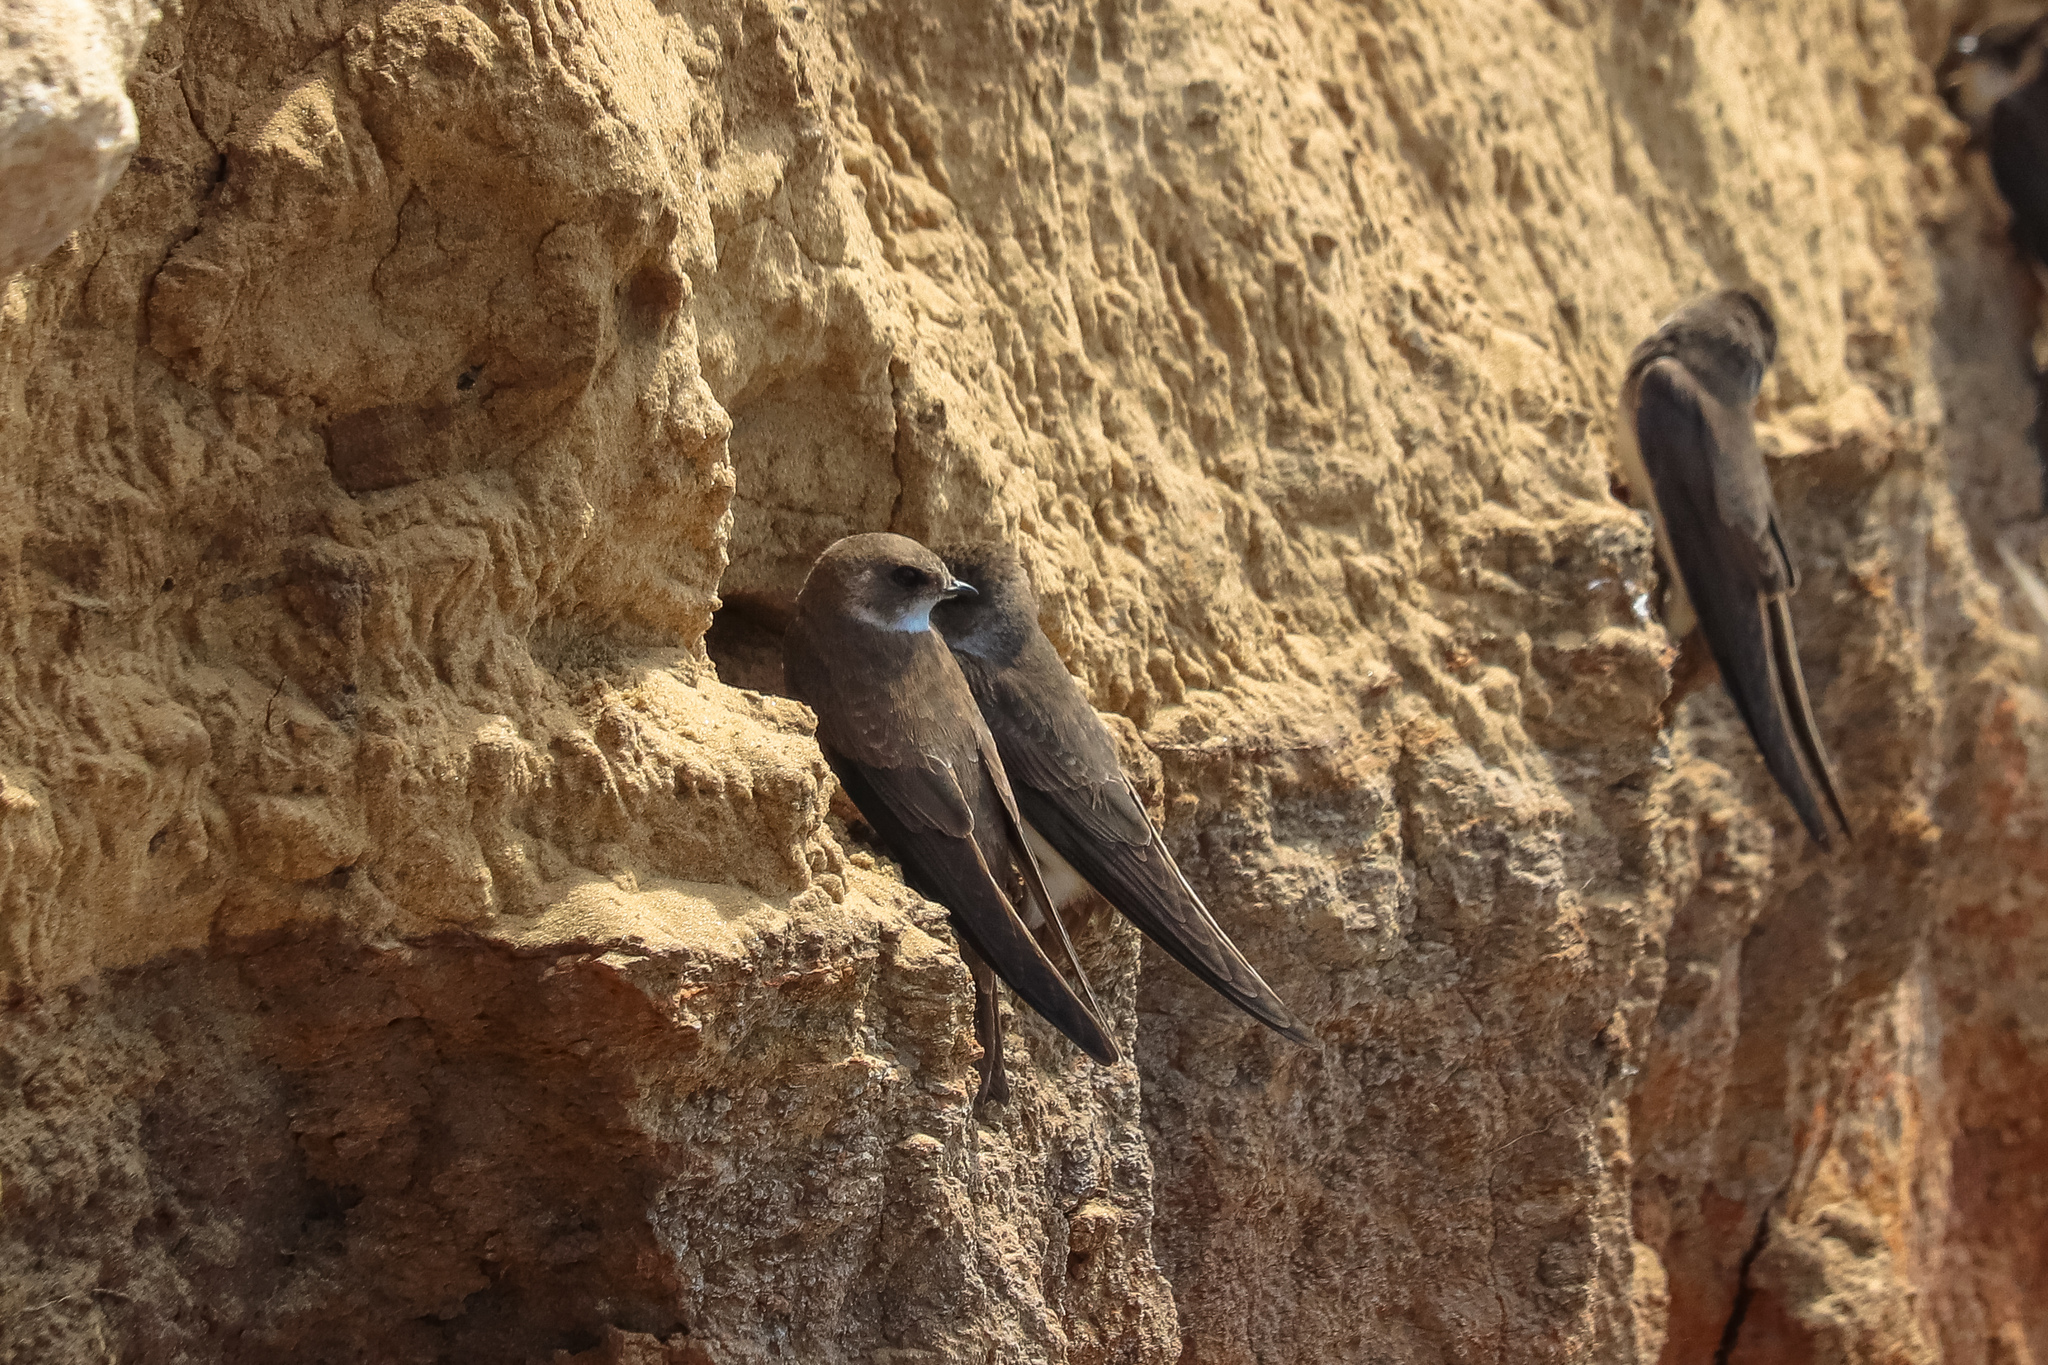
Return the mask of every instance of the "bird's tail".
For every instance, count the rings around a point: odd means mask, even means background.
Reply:
[[[1185,898],[1207,926],[1209,942],[1203,946],[1164,942],[1154,935],[1177,959],[1250,1015],[1283,1036],[1303,1046],[1320,1047],[1318,1039],[1248,961],[1216,921],[1165,848],[1161,836],[1153,830],[1153,853],[1170,869]]]
[[[1025,1002],[1100,1065],[1114,1065],[1122,1058],[1091,997],[1077,995],[1009,904],[1000,896],[992,876],[987,884],[994,903],[976,907],[979,913],[963,914],[958,907],[949,907],[956,932]],[[1082,991],[1088,990],[1083,977]]]
[[[1824,795],[1845,836],[1853,839],[1853,832],[1841,800],[1821,740],[1805,686],[1787,597],[1780,595],[1766,599],[1772,662],[1785,711],[1805,766]]]
[[[1773,643],[1779,633],[1774,619],[1777,600],[1746,592],[1742,603],[1723,612],[1714,611],[1712,600],[1701,606],[1701,628],[1715,654],[1724,687],[1745,724],[1767,768],[1814,841],[1824,849],[1832,847],[1829,828],[1804,758],[1802,742],[1795,736],[1789,699],[1794,693],[1785,680],[1786,670]],[[1791,675],[1797,680],[1796,650],[1790,657]]]
[[[1237,949],[1181,873],[1155,829],[1148,849],[1119,844],[1106,857],[1104,844],[1079,832],[1054,803],[1026,798],[1027,816],[1036,832],[1064,858],[1086,883],[1184,966],[1243,1011],[1292,1041],[1314,1048],[1319,1041]]]

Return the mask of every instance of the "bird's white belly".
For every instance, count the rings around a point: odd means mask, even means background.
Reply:
[[[1083,877],[1026,821],[1020,821],[1027,847],[1038,865],[1044,884],[1056,907],[1064,907],[1079,899],[1092,889]]]

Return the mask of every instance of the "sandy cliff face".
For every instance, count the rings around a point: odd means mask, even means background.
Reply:
[[[0,1349],[8,1360],[1193,1361],[2030,1361],[2048,1351],[2043,888],[2048,728],[2038,646],[2003,605],[1993,538],[2038,554],[2041,471],[2026,441],[2033,298],[1928,74],[1959,13],[1946,3],[1371,0],[1367,3],[294,3],[188,0],[158,23],[131,81],[141,148],[84,228],[0,293]],[[1325,1047],[1294,1049],[1238,1016],[1104,914],[1080,942],[1134,1060],[1104,1071],[1026,1017],[1013,1034],[1014,1103],[973,1116],[968,982],[943,921],[841,823],[803,708],[775,698],[774,632],[815,550],[849,530],[1002,537],[1023,547],[1056,644],[1124,734],[1182,866]],[[1859,833],[1832,859],[1809,848],[1717,690],[1658,725],[1667,679],[1647,527],[1609,492],[1612,398],[1627,351],[1670,305],[1721,282],[1767,291],[1784,340],[1762,417],[1799,559],[1806,668]]]

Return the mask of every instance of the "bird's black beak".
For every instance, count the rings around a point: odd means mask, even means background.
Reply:
[[[978,597],[978,591],[970,584],[954,578],[940,596],[948,600],[960,597]]]

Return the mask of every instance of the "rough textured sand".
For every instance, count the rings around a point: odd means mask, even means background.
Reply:
[[[1732,1361],[2023,1365],[2048,1358],[2048,718],[2042,654],[1993,544],[2041,562],[2028,348],[2039,298],[1930,75],[1961,9],[1935,0],[1095,0],[475,0],[181,0],[151,30],[139,5],[102,14],[141,126],[133,161],[74,236],[0,285],[0,1354],[8,1362],[1267,1362],[1710,1362],[1741,1303]],[[1055,642],[1122,733],[1184,869],[1326,1047],[1294,1049],[1235,1013],[1105,912],[1079,938],[1133,1061],[1101,1071],[1029,1017],[1013,1034],[1014,1104],[973,1118],[970,990],[943,919],[848,831],[801,706],[774,698],[774,632],[815,550],[846,531],[888,529],[932,540],[999,534],[1022,545]],[[1859,835],[1832,860],[1811,850],[1717,688],[1657,723],[1668,680],[1647,525],[1609,491],[1613,397],[1628,350],[1672,305],[1725,282],[1767,293],[1784,343],[1760,415],[1798,557],[1805,667]],[[0,270],[22,238],[9,106],[0,102]],[[46,207],[88,211],[97,161],[48,158]]]

